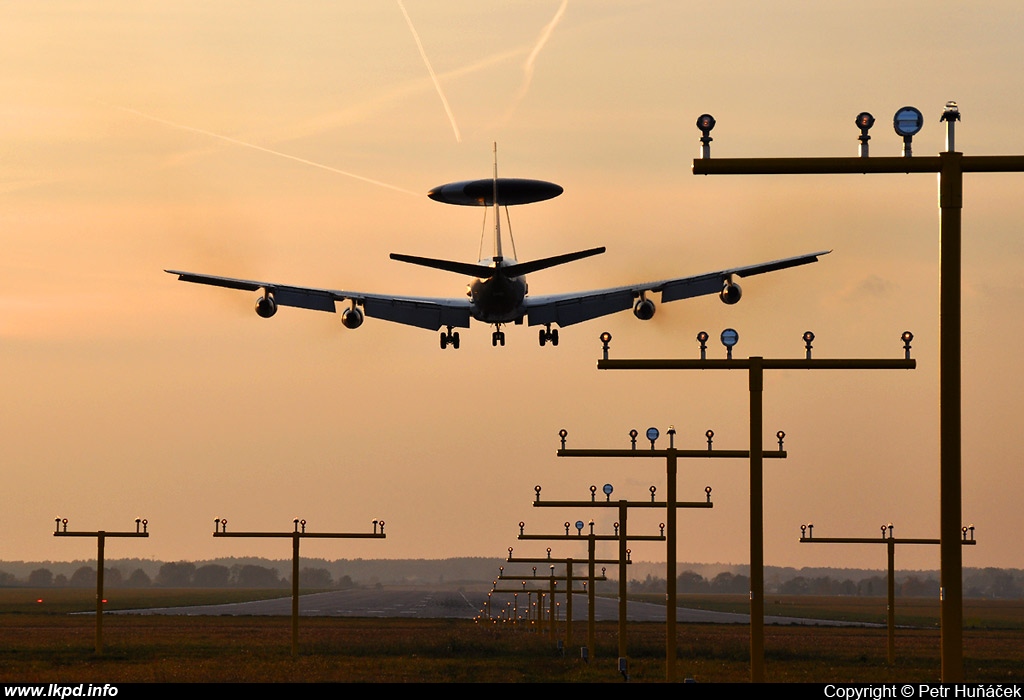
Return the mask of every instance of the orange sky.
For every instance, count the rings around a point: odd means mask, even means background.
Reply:
[[[1023,154],[1019,3],[806,3],[623,1],[330,3],[101,3],[8,3],[0,7],[0,350],[0,442],[6,479],[2,560],[88,559],[95,549],[50,537],[53,517],[67,517],[77,529],[131,529],[136,516],[150,519],[150,539],[107,545],[107,556],[191,559],[238,555],[288,556],[276,543],[227,544],[210,536],[213,518],[226,516],[237,530],[290,529],[294,516],[320,531],[369,531],[372,518],[384,518],[388,540],[304,544],[303,554],[333,558],[497,556],[535,546],[515,541],[521,519],[531,533],[560,532],[562,521],[594,518],[609,533],[614,515],[531,508],[535,483],[552,499],[588,498],[590,485],[614,484],[616,497],[647,499],[652,484],[665,489],[662,464],[557,459],[558,429],[568,429],[570,447],[627,447],[629,430],[676,425],[678,447],[699,448],[709,427],[722,449],[745,449],[747,395],[745,374],[599,372],[600,332],[613,333],[613,357],[696,357],[696,332],[737,328],[740,356],[801,357],[803,331],[815,331],[815,357],[902,357],[900,332],[914,331],[915,372],[780,373],[765,380],[765,431],[785,430],[790,458],[765,467],[765,562],[770,565],[885,567],[877,547],[800,547],[799,524],[812,520],[817,536],[870,537],[891,520],[899,537],[938,537],[938,217],[933,176],[694,177],[698,114],[715,114],[713,157],[855,155],[857,112],[873,112],[872,155],[899,155],[890,115],[905,104],[920,108],[927,119],[913,152],[931,156],[944,148],[941,108],[951,98],[961,105],[956,146],[967,154]],[[627,313],[562,330],[559,348],[538,348],[535,329],[509,327],[506,348],[492,348],[487,326],[462,331],[462,349],[440,352],[435,333],[373,320],[350,332],[336,316],[288,308],[267,322],[253,314],[254,295],[175,282],[168,268],[333,288],[434,296],[463,294],[465,278],[389,261],[389,252],[474,261],[481,245],[480,211],[430,202],[425,191],[444,182],[490,176],[494,140],[502,176],[548,179],[566,188],[559,199],[511,211],[518,258],[531,259],[604,244],[607,254],[530,276],[535,295],[692,274],[825,249],[835,251],[815,265],[746,280],[743,301],[730,308],[710,297],[664,305],[646,325]],[[1024,309],[1021,174],[965,176],[963,283],[963,513],[980,543],[964,553],[964,566],[1020,567],[1022,383],[1017,360]],[[680,499],[696,500],[712,485],[715,509],[681,514],[680,561],[747,562],[747,464],[703,461],[680,468]],[[906,548],[896,555],[900,568],[939,568],[937,547]],[[637,543],[633,559],[664,559],[663,547]],[[644,513],[629,526],[656,532],[659,515]]]

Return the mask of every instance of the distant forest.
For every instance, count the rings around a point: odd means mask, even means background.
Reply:
[[[531,573],[528,566],[513,566],[500,559],[466,557],[440,560],[305,560],[298,578],[302,589],[342,589],[377,586],[412,585],[451,587],[489,587],[503,566],[506,579]],[[291,560],[241,559],[230,558],[199,562],[166,562],[136,559],[110,560],[104,568],[104,588],[133,587],[194,588],[291,588]],[[861,596],[886,596],[887,576],[886,571],[853,569],[765,567],[765,591],[770,594]],[[96,587],[95,561],[66,562],[0,562],[0,587]],[[749,591],[749,567],[717,564],[679,564],[676,582],[679,594],[741,594]],[[1002,599],[1024,599],[1024,569],[964,568],[964,597]],[[939,576],[937,571],[898,571],[895,576],[897,597],[939,597]],[[665,563],[635,561],[630,567],[629,590],[635,593],[665,593]],[[609,567],[605,572],[609,580],[596,585],[600,592],[617,592],[616,569]],[[586,561],[577,561],[575,571],[584,571]]]
[[[838,578],[831,575],[795,576],[765,586],[766,593],[785,595],[850,596],[880,597],[887,595],[888,576],[884,572],[855,581],[849,578]],[[989,568],[964,571],[964,596],[969,598],[1014,599],[1024,598],[1024,575],[1019,571],[1015,572],[999,569]],[[677,578],[677,591],[684,594],[717,593],[747,593],[749,589],[749,576],[722,572],[709,580],[694,571],[684,571]],[[894,588],[896,597],[938,598],[940,588],[938,575],[904,574],[895,576]],[[643,582],[630,580],[629,592],[665,592],[665,579],[648,576]]]

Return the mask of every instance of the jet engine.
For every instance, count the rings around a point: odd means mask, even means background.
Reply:
[[[270,318],[277,312],[277,305],[272,294],[267,293],[265,297],[260,297],[255,304],[256,313],[263,318]]]
[[[730,280],[725,282],[725,284],[720,294],[720,299],[726,304],[730,305],[735,304],[741,299],[742,293],[741,287]]]
[[[649,320],[654,316],[656,308],[654,302],[648,299],[641,297],[636,303],[633,310],[634,315],[641,320]]]
[[[362,324],[364,317],[363,313],[355,307],[351,307],[341,312],[341,317],[342,323],[346,328],[351,329],[357,328]]]

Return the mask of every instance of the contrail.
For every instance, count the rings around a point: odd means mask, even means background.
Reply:
[[[178,129],[188,131],[224,141],[236,145],[259,151],[352,178],[371,184],[416,196],[420,194],[406,189],[316,162],[223,135],[209,131],[177,123],[147,114],[131,108],[113,105],[116,108],[148,120]]]
[[[288,131],[281,133],[281,139],[313,136],[322,132],[346,127],[351,124],[364,123],[374,114],[398,102],[403,102],[413,95],[424,89],[421,79],[381,91],[360,103],[349,103],[342,109],[320,114],[298,123],[291,122],[288,126]],[[456,78],[472,74],[527,54],[529,47],[522,47],[507,50],[487,56],[467,65],[450,69],[441,74],[448,78]]]
[[[520,91],[520,96],[525,95],[533,76],[536,58],[544,47],[564,14],[568,4],[568,0],[563,0],[555,15],[551,21],[544,27],[537,43],[524,64],[524,81]]]
[[[537,58],[565,13],[569,0],[563,0],[551,21],[544,27],[538,40],[523,66],[524,74],[523,81],[515,97],[499,123],[505,123],[525,97],[531,84]]]
[[[437,76],[432,67],[427,56],[419,36],[401,0],[397,0],[397,3],[402,12],[409,27],[438,94],[441,100],[452,127],[457,141],[461,143],[461,134],[449,104],[444,94]]]

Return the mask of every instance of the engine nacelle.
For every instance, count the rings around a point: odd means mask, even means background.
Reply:
[[[741,287],[738,284],[731,282],[726,282],[720,294],[720,299],[726,304],[730,305],[735,304],[741,299],[742,293]]]
[[[268,294],[264,297],[260,297],[255,304],[256,313],[263,318],[270,318],[277,312],[277,306],[276,302],[271,294]]]
[[[344,326],[349,329],[353,329],[357,328],[362,324],[364,317],[363,313],[359,309],[352,307],[341,312],[341,319]]]
[[[634,315],[641,320],[649,320],[654,316],[656,308],[654,302],[645,298],[641,298],[636,303],[633,310]]]

